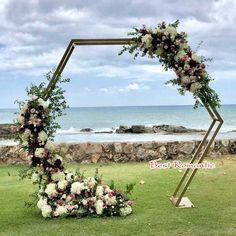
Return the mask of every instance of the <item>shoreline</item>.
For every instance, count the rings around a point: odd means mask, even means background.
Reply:
[[[201,129],[196,129],[178,125],[171,125],[163,124],[161,125],[132,125],[128,126],[122,125],[116,128],[104,129],[97,130],[89,127],[80,129],[72,128],[65,130],[60,129],[56,132],[54,142],[58,144],[66,142],[66,143],[71,144],[75,143],[78,144],[88,142],[94,143],[113,142],[135,142],[162,141],[166,142],[175,141],[192,141],[201,140],[206,132],[205,130]],[[0,145],[16,145],[15,139],[16,137],[15,125],[11,124],[0,124]],[[236,130],[235,130],[225,132],[223,131],[217,135],[217,139],[236,139]]]
[[[162,160],[175,160],[190,159],[200,143],[199,139],[194,141],[169,141],[167,142],[163,141],[125,142],[104,142],[98,143],[94,142],[76,143],[62,143],[56,145],[59,154],[63,156],[66,162],[83,163],[99,163],[122,162],[147,162],[151,160],[161,159]],[[0,164],[24,164],[28,163],[25,151],[20,151],[18,145],[11,145],[1,146],[0,144]],[[236,138],[234,139],[224,139],[226,140],[219,139],[214,141],[209,150],[208,157],[219,157],[223,155],[236,154]]]
[[[180,142],[197,141],[201,141],[205,133],[203,131],[198,133],[184,133],[162,134],[148,134],[144,133],[140,134],[131,134],[121,133],[123,134],[116,133],[112,134],[108,133],[93,134],[95,133],[65,134],[56,134],[54,141],[55,144],[58,145],[65,143],[69,145],[72,144],[95,143],[109,143],[118,142],[122,143],[127,142]],[[216,140],[236,140],[236,132],[235,131],[231,132],[221,132],[217,134]],[[12,138],[12,139],[5,138],[0,139],[0,146],[9,146],[18,145],[18,141]]]

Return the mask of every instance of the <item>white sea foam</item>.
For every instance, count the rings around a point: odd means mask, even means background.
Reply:
[[[57,133],[59,135],[66,135],[77,134],[81,133],[79,129],[74,129],[76,128],[72,127],[68,129],[63,129],[57,130],[56,134]]]
[[[10,146],[17,145],[20,143],[18,141],[10,140],[0,140],[0,146]]]
[[[59,135],[73,135],[86,134],[90,134],[88,133],[92,134],[97,133],[95,134],[104,133],[114,133],[116,128],[99,128],[93,129],[92,127],[92,131],[84,132],[86,131],[81,131],[81,128],[77,128],[71,127],[68,129],[61,129],[57,130],[56,134]]]

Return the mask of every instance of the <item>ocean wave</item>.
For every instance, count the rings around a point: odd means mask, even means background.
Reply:
[[[17,145],[20,143],[18,141],[10,140],[0,140],[0,146],[10,146]]]
[[[56,134],[59,135],[70,135],[87,134],[91,134],[95,133],[93,134],[100,133],[114,133],[116,128],[95,128],[97,129],[92,128],[92,131],[81,131],[81,128],[77,128],[71,127],[68,129],[62,129],[58,130]]]
[[[63,129],[57,130],[56,134],[59,135],[75,135],[86,134],[84,135],[93,134],[106,134],[117,133],[114,131],[120,127],[106,128],[91,128],[92,131],[80,131],[84,128],[77,128],[71,127],[67,129]],[[222,128],[220,133],[234,133],[236,132],[235,127],[231,126],[227,127],[224,127]],[[146,127],[151,127],[158,124],[147,124]],[[201,127],[197,127],[198,129]],[[191,128],[193,128],[192,126]]]
[[[73,127],[72,127],[68,129],[63,129],[57,130],[56,134],[60,135],[64,135],[69,134],[67,135],[73,134],[77,134],[81,133],[80,130]]]

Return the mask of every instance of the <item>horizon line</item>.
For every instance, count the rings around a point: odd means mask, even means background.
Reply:
[[[194,106],[191,104],[175,104],[177,105],[172,104],[168,104],[166,105],[116,105],[110,106],[106,105],[92,106],[77,106],[79,107],[73,106],[69,106],[69,108],[102,108],[119,107],[163,107],[180,106]],[[18,109],[18,107],[9,107],[11,108],[0,107],[0,109]],[[221,104],[221,106],[234,105],[236,105],[235,103],[229,103],[225,104]]]

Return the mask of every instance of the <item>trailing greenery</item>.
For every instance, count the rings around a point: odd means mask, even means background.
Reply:
[[[66,102],[64,92],[65,94],[65,92],[64,88],[63,90],[60,85],[66,83],[70,82],[70,79],[68,78],[65,79],[60,76],[55,86],[48,97],[49,107],[48,107],[50,111],[48,116],[46,120],[45,119],[46,125],[46,129],[48,136],[52,139],[54,138],[56,130],[60,128],[60,126],[56,119],[61,116],[65,115],[65,109],[69,108],[69,107]],[[44,98],[46,94],[45,93],[48,83],[43,82],[38,85],[31,84],[31,86],[26,89],[28,96],[30,96],[34,95],[40,98],[44,99]],[[45,76],[48,82],[50,82],[55,71],[53,70],[47,72]]]

